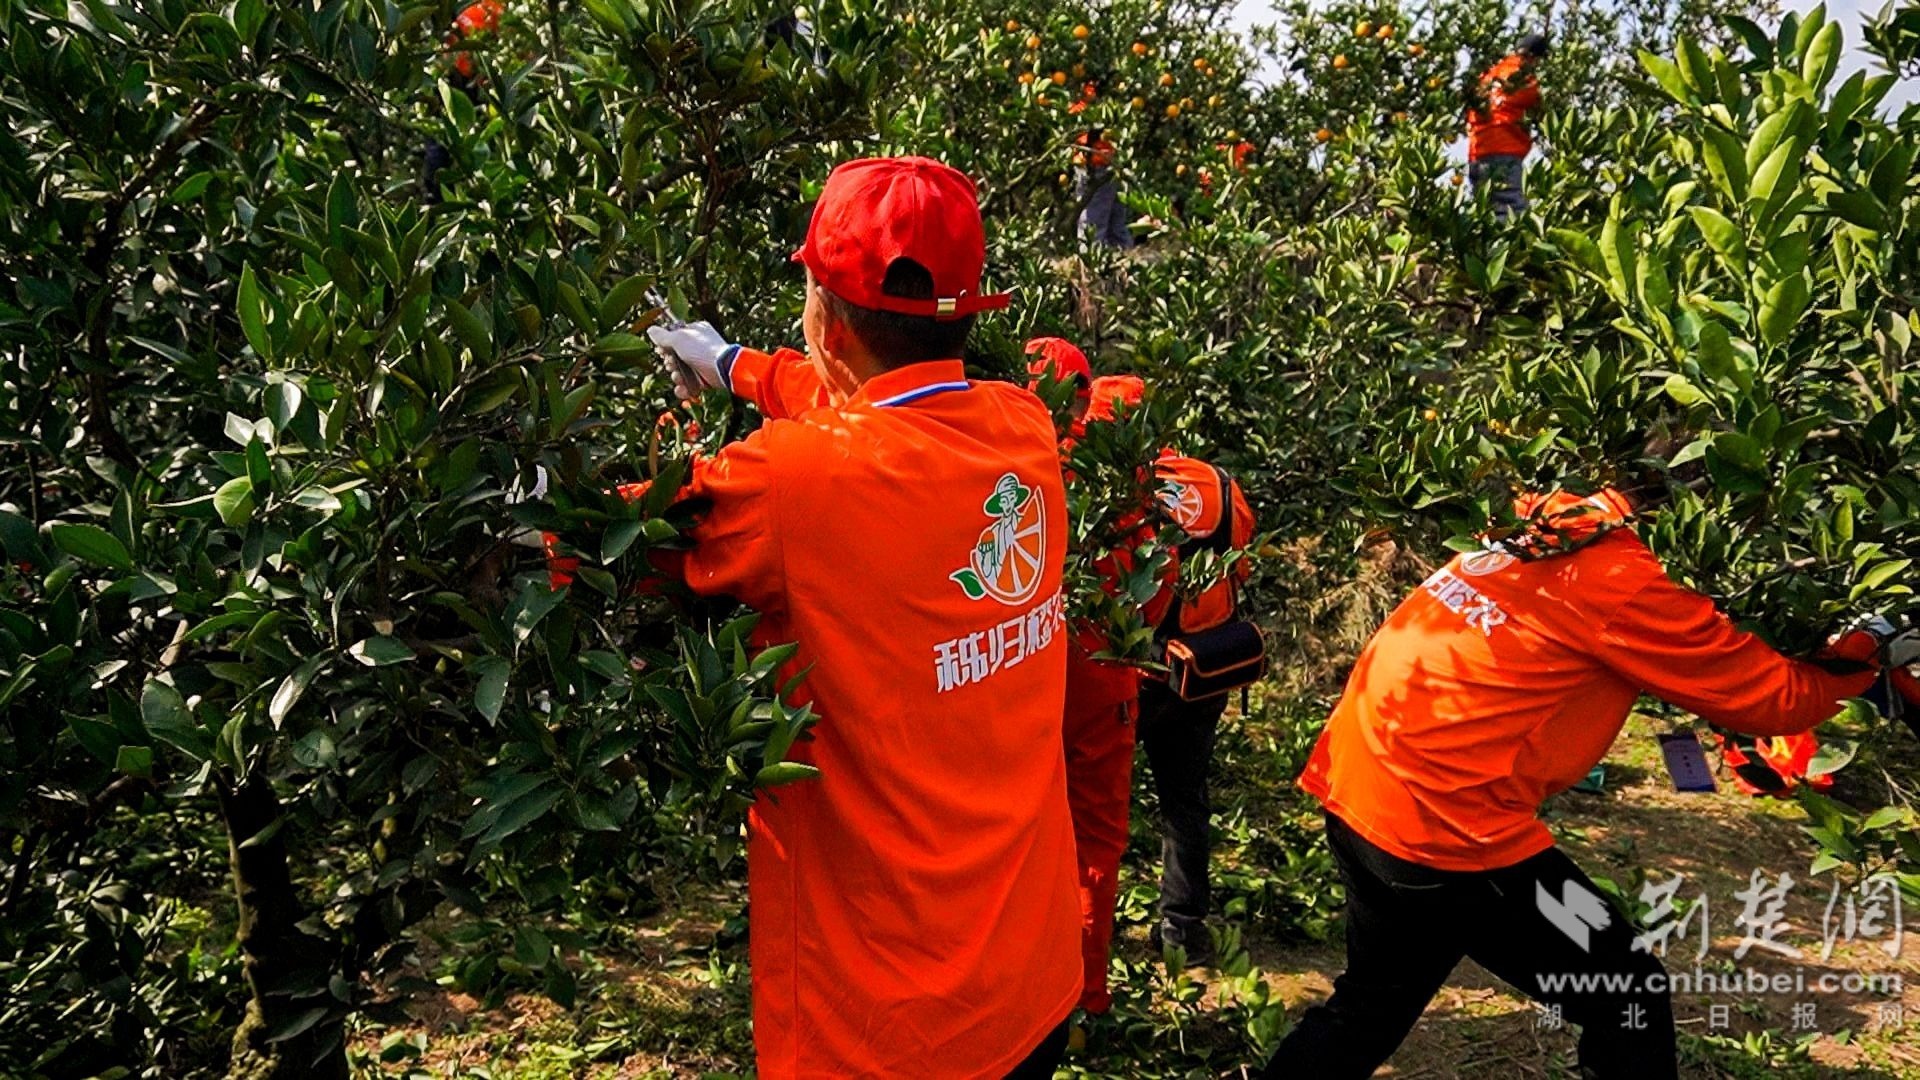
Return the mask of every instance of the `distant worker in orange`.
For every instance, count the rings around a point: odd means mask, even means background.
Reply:
[[[723,389],[753,402],[767,419],[756,432],[698,463],[683,493],[700,514],[678,572],[697,594],[730,596],[760,611],[759,643],[798,642],[788,668],[820,717],[813,736],[789,753],[822,773],[756,800],[749,816],[750,937],[757,1072],[767,1078],[864,1076],[1051,1077],[1081,992],[1075,859],[1060,729],[1066,682],[1062,569],[1068,522],[1054,427],[1045,407],[1022,387],[968,379],[961,358],[975,313],[1007,306],[1007,295],[981,293],[985,240],[973,182],[939,161],[909,157],[847,162],[828,177],[797,258],[807,271],[803,327],[809,351],[764,353],[730,344],[706,322],[649,329],[684,393]]]
[[[477,101],[479,94],[479,73],[473,49],[499,31],[505,8],[504,0],[476,0],[459,11],[453,27],[445,39],[445,51],[451,58],[451,71],[447,78],[454,89]],[[453,163],[453,157],[444,145],[430,138],[423,153],[423,185],[425,201],[437,204],[440,200],[438,173]]]
[[[1102,127],[1092,126],[1078,133],[1072,140],[1072,159],[1076,198],[1081,206],[1079,227],[1082,234],[1090,236],[1097,243],[1122,249],[1131,249],[1135,244],[1128,210],[1119,198],[1114,172],[1115,148]],[[1094,84],[1089,83],[1077,105],[1084,106],[1093,96]]]
[[[1541,107],[1542,98],[1534,69],[1549,52],[1549,40],[1544,34],[1534,33],[1523,38],[1516,50],[1482,74],[1470,91],[1467,112],[1469,175],[1476,197],[1489,201],[1500,220],[1528,207],[1523,184],[1525,159],[1532,149],[1533,141],[1527,117]]]
[[[1579,1026],[1582,1076],[1660,1080],[1677,1076],[1672,1009],[1658,958],[1633,948],[1634,929],[1556,843],[1536,814],[1544,799],[1579,782],[1607,752],[1641,693],[1651,694],[1726,728],[1759,736],[1796,734],[1829,718],[1876,681],[1881,639],[1856,632],[1832,646],[1837,668],[1785,657],[1730,622],[1706,597],[1677,585],[1632,528],[1629,501],[1611,490],[1584,497],[1564,492],[1523,497],[1517,509],[1527,527],[1510,538],[1448,562],[1394,611],[1363,650],[1299,783],[1325,805],[1328,842],[1347,884],[1346,967],[1325,1004],[1309,1009],[1266,1067],[1265,1077],[1359,1080],[1387,1060],[1464,956]],[[1579,988],[1554,980],[1589,977]]]
[[[1107,976],[1120,862],[1127,848],[1133,760],[1143,680],[1139,666],[1095,658],[1108,644],[1104,630],[1093,626],[1076,626],[1069,647],[1067,695],[1063,720],[1070,802],[1079,863],[1085,988],[1080,1005],[1090,1014],[1106,1013],[1112,1005]],[[1237,589],[1238,581],[1220,583],[1203,598],[1184,604],[1174,591],[1180,551],[1188,547],[1245,545],[1252,533],[1251,512],[1237,486],[1218,469],[1167,450],[1151,463],[1156,502],[1120,516],[1117,549],[1098,563],[1113,591],[1132,562],[1132,547],[1151,538],[1169,521],[1184,535],[1164,578],[1168,586],[1143,605],[1146,625],[1159,628],[1176,610],[1213,611],[1218,591]],[[1195,960],[1204,952],[1206,829],[1205,763],[1190,760],[1210,752],[1213,713],[1201,704],[1189,729],[1174,730],[1176,706],[1155,694],[1156,719],[1170,722],[1147,747],[1161,792],[1169,845],[1166,877],[1175,883],[1173,903],[1182,913],[1197,912],[1197,918],[1176,923],[1175,940]],[[1094,377],[1083,351],[1064,339],[1044,336],[1027,342],[1030,375],[1076,383],[1073,419],[1061,450],[1069,454],[1090,423],[1110,422],[1143,402],[1145,383],[1134,375]]]

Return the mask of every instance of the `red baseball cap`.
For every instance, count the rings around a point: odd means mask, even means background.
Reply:
[[[1064,381],[1070,379],[1077,381],[1080,396],[1085,397],[1091,394],[1092,373],[1089,362],[1081,349],[1066,340],[1058,337],[1038,337],[1026,342],[1025,353],[1034,358],[1029,362],[1028,371],[1033,380],[1029,385],[1035,385],[1039,378],[1050,373],[1057,380]]]
[[[814,209],[805,243],[792,257],[809,268],[816,282],[846,302],[862,307],[919,316],[958,317],[1009,306],[1010,294],[980,294],[986,243],[974,184],[968,177],[944,163],[923,157],[864,158],[844,163],[831,172]],[[884,295],[882,287],[888,267],[898,258],[909,258],[932,273],[935,299],[913,299]]]

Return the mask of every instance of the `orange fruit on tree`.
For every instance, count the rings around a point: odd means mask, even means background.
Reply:
[[[1392,114],[1392,119],[1393,123],[1398,124],[1404,123],[1408,118],[1408,114],[1404,111],[1397,111]]]
[[[1018,79],[1019,83],[1023,85],[1031,84],[1035,77],[1033,72],[1029,71],[1024,71],[1019,74]]]
[[[1395,35],[1394,27],[1390,24],[1382,24],[1376,32],[1376,38],[1383,40],[1390,39]]]
[[[1321,143],[1325,143],[1331,140],[1334,134],[1330,128],[1323,126],[1315,132],[1315,140]]]
[[[1166,107],[1165,114],[1169,119],[1177,118],[1181,112],[1181,106],[1177,104],[1170,104]]]
[[[1041,38],[1037,35],[1030,35],[1026,40],[1026,48],[1031,51],[1037,51],[1042,43]]]
[[[1220,95],[1217,94],[1209,96],[1207,100],[1207,104],[1209,108],[1217,108],[1221,106],[1224,100]],[[1230,135],[1229,138],[1234,137]]]
[[[1145,98],[1140,96],[1136,96],[1131,99],[1130,105],[1133,109],[1142,109],[1146,106],[1147,102]]]
[[[1438,411],[1433,408],[1426,408],[1422,415],[1424,420],[1431,422],[1437,420],[1439,416]]]
[[[1356,37],[1364,38],[1372,35],[1373,25],[1370,21],[1362,20],[1355,26],[1354,33]]]
[[[1163,87],[1169,87],[1173,85],[1175,80],[1171,73],[1164,73],[1159,77],[1158,84]]]
[[[1045,107],[1050,105],[1050,100],[1045,94],[1036,96],[1035,101],[1038,106]]]
[[[1456,172],[1450,176],[1450,183],[1456,187],[1461,186],[1464,182],[1464,178],[1460,173]]]
[[[1145,57],[1149,51],[1149,47],[1143,42],[1137,41],[1132,44],[1131,49],[1132,53],[1137,57]]]
[[[1075,39],[1084,41],[1090,37],[1090,28],[1084,24],[1079,24],[1074,27],[1072,33]]]
[[[1407,50],[1410,55],[1416,57],[1422,56],[1425,50],[1422,44],[1415,42],[1408,45]]]
[[[1005,29],[1007,33],[1017,33],[1021,28],[1021,24],[1016,20],[1009,19],[1005,25]]]
[[[1343,70],[1350,66],[1349,58],[1344,54],[1337,54],[1332,61],[1332,66],[1337,70]]]
[[[1176,168],[1176,176],[1184,176],[1188,173],[1189,169],[1188,165],[1184,163],[1179,163]]]
[[[1057,70],[1049,77],[1052,83],[1057,86],[1063,86],[1067,80],[1066,72]]]
[[[1195,70],[1204,72],[1210,66],[1208,61],[1203,57],[1195,59],[1193,63]]]

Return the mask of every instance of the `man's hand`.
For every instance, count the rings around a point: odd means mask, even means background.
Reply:
[[[709,322],[699,321],[669,327],[657,324],[647,330],[648,338],[669,362],[668,369],[675,382],[676,395],[683,401],[692,399],[708,388],[726,388],[723,372],[740,347],[728,343]]]

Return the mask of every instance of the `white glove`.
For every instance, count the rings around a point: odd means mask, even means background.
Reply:
[[[656,324],[647,329],[648,338],[669,362],[668,368],[675,381],[677,394],[681,400],[689,400],[708,388],[727,388],[723,368],[729,365],[739,347],[729,344],[708,322],[698,321],[672,327]]]

